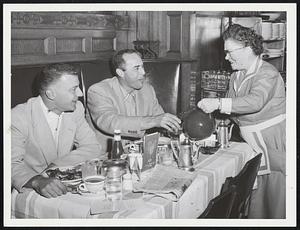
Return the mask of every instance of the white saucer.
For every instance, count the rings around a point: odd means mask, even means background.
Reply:
[[[78,189],[78,193],[81,195],[89,197],[101,197],[105,198],[105,193],[104,189],[102,189],[97,193],[92,193],[87,190],[88,189],[82,188],[79,184]]]
[[[61,182],[67,186],[70,185],[77,185],[81,183],[82,181],[82,180],[80,177],[79,179],[67,180],[61,180]]]

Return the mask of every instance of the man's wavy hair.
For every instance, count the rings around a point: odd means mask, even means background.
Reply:
[[[251,28],[244,27],[238,24],[232,24],[224,31],[223,35],[223,39],[224,41],[230,38],[231,38],[244,43],[245,47],[250,46],[253,51],[256,55],[260,55],[263,51],[263,39],[261,35],[256,34],[254,30],[250,29]]]
[[[40,94],[46,90],[49,85],[53,83],[59,79],[65,74],[74,75],[79,76],[79,72],[80,73],[78,68],[71,64],[61,63],[57,63],[53,64],[50,64],[45,66],[36,77],[34,80],[33,86],[33,90],[35,95],[38,93]]]

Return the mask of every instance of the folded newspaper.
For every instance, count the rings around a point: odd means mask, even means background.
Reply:
[[[145,178],[142,182],[134,184],[133,192],[142,192],[149,193],[169,199],[173,201],[177,201],[193,181],[197,174],[186,171],[170,166],[164,166],[157,164],[147,178]]]

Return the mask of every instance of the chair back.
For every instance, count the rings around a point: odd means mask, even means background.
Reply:
[[[210,201],[206,209],[205,210],[198,218],[220,218],[218,219],[225,218],[229,218],[231,213],[232,208],[236,197],[236,186],[231,186],[226,192],[222,193],[221,193],[216,197]]]
[[[230,217],[233,218],[241,218],[245,217],[245,212],[249,202],[253,187],[260,165],[262,153],[261,153],[256,156],[247,162],[239,174],[235,177],[228,177],[222,187],[221,192],[222,193],[226,192],[232,185],[235,185],[237,190],[237,194],[232,210]]]

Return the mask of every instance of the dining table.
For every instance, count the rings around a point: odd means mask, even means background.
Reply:
[[[97,196],[82,196],[84,195],[69,192],[55,198],[46,198],[40,195],[32,189],[27,189],[20,193],[13,188],[11,195],[11,218],[36,218],[43,219],[52,218],[56,219],[67,218],[102,218],[106,219],[121,218],[169,219],[193,219],[199,217],[208,205],[210,200],[217,196],[220,193],[222,185],[225,181],[226,177],[234,177],[239,173],[247,161],[254,157],[255,153],[247,143],[243,142],[230,142],[229,148],[223,149],[219,149],[213,154],[200,154],[199,159],[194,166],[195,171],[193,173],[195,176],[192,182],[186,189],[182,195],[176,201],[154,194],[150,194],[143,192],[124,191],[122,200],[112,201],[107,200],[104,193]]]

